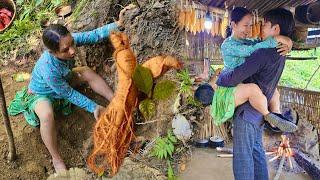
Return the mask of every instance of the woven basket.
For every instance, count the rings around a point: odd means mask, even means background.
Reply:
[[[309,91],[300,89],[297,89],[285,87],[277,87],[280,92],[280,99],[282,108],[290,107],[296,110],[300,113],[301,113],[310,121],[313,126],[320,130],[320,92]]]

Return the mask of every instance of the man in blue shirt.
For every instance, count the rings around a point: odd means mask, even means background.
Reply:
[[[263,123],[263,116],[251,106],[249,102],[237,107],[234,117],[233,140],[234,155],[233,160],[233,169],[235,180],[268,180],[268,172],[265,154],[262,143]],[[233,87],[240,83],[256,83],[270,102],[270,100],[276,88],[284,68],[285,62],[285,57],[278,54],[276,47],[268,49],[260,49],[254,52],[250,57],[246,58],[245,63],[232,70],[223,71],[219,76],[217,81],[217,85],[227,87]],[[294,20],[291,12],[282,8],[278,8],[267,12],[264,16],[265,21],[262,29],[263,33],[263,39],[272,36],[278,35],[291,36],[294,26]]]

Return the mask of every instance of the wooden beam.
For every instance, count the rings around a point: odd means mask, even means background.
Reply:
[[[301,168],[303,168],[308,174],[312,179],[320,179],[320,167],[319,163],[311,158],[307,157],[303,153],[296,151],[293,156],[295,160]]]

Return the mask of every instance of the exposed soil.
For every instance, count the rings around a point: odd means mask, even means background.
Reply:
[[[4,127],[1,122],[0,131],[0,167],[1,171],[0,175],[0,179],[45,179],[48,175],[53,173],[54,171],[49,153],[46,148],[41,139],[39,128],[34,128],[28,125],[22,114],[15,117],[10,117],[11,125],[13,130],[15,143],[18,155],[18,159],[13,163],[7,163],[6,157],[8,149],[7,137],[5,133]],[[70,167],[85,167],[85,158],[84,145],[89,137],[95,120],[93,116],[84,110],[77,108],[73,108],[74,112],[68,116],[64,116],[57,113],[56,120],[58,131],[58,139],[61,152],[67,166]],[[10,76],[18,71],[9,67],[7,67],[2,69],[1,76],[5,93],[7,104],[7,106],[14,97],[16,91],[20,90],[24,86],[26,86],[28,82],[14,82]],[[25,68],[24,71],[28,72],[30,72],[30,68]]]

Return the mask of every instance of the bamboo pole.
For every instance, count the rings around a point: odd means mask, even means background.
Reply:
[[[285,155],[283,153],[282,158],[280,162],[279,167],[274,178],[274,180],[278,180],[280,177],[283,167],[285,159]]]
[[[16,158],[16,149],[15,147],[13,133],[11,128],[10,121],[9,119],[7,110],[6,105],[5,97],[3,88],[2,83],[1,76],[0,78],[0,89],[1,107],[1,112],[4,123],[5,128],[7,136],[8,136],[9,151],[8,156],[8,160],[10,161],[14,161]]]
[[[232,158],[233,156],[233,154],[218,154],[217,157],[226,158]]]

